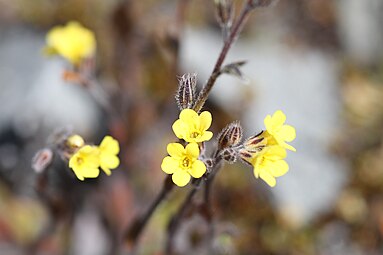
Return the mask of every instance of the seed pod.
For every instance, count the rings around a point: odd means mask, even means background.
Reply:
[[[179,78],[179,85],[178,90],[176,96],[176,101],[180,109],[181,110],[189,108],[192,108],[194,102],[195,96],[196,84],[197,80],[196,79],[197,75],[194,73],[192,74],[188,73],[186,74],[185,74]]]
[[[234,121],[225,127],[218,136],[218,144],[219,150],[221,150],[228,147],[237,145],[240,141],[241,141],[243,132],[242,133],[242,128],[239,122],[240,121]]]

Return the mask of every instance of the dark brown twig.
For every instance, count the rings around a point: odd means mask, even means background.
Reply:
[[[137,218],[132,223],[128,229],[125,235],[125,241],[129,248],[129,250],[134,250],[138,242],[138,240],[141,234],[148,222],[160,203],[165,199],[174,186],[172,182],[171,175],[168,175],[164,181],[164,183],[162,189],[158,195],[143,215]]]
[[[200,92],[196,101],[193,108],[198,113],[202,108],[207,99],[210,92],[214,85],[216,80],[221,73],[221,68],[229,50],[243,28],[244,22],[248,16],[252,9],[247,2],[243,8],[230,33],[224,44],[220,54],[217,60],[213,70],[207,82],[204,86]]]

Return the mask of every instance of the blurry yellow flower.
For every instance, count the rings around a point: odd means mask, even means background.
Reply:
[[[180,112],[179,119],[174,122],[172,128],[175,134],[178,138],[183,139],[187,142],[196,142],[196,143],[210,140],[214,134],[212,132],[207,130],[210,126],[212,121],[212,117],[210,112],[206,111],[202,112],[199,116],[193,109],[185,109]]]
[[[184,146],[178,143],[170,143],[167,147],[167,151],[170,156],[165,157],[161,165],[161,169],[168,174],[172,174],[172,180],[177,186],[182,187],[188,184],[191,178],[190,176],[196,178],[201,178],[206,171],[206,167],[204,163],[198,159],[199,154],[200,152],[197,143],[189,143],[184,149]]]
[[[118,167],[120,162],[118,157],[117,156],[120,150],[118,141],[113,138],[110,136],[105,136],[105,137],[98,148],[99,154],[99,162],[101,169],[108,175],[112,174],[110,169],[114,169]]]
[[[276,181],[275,177],[279,177],[287,173],[289,167],[287,163],[283,160],[286,156],[286,151],[283,147],[279,146],[271,146],[265,148],[260,152],[253,158],[252,157],[251,163],[254,167],[253,171],[255,178],[260,178],[266,182],[269,186],[273,187],[276,185]]]
[[[99,151],[96,147],[88,145],[86,145],[78,150],[70,159],[69,162],[69,167],[72,168],[78,179],[83,180],[85,179],[83,178],[93,178],[98,177],[99,173]]]
[[[72,21],[63,26],[57,26],[51,29],[48,33],[46,37],[46,41],[47,45],[46,50],[48,53],[60,55],[75,65],[79,64],[80,61],[93,55],[95,51],[96,47],[96,42],[95,37],[93,32],[87,29],[77,22]]]
[[[267,140],[267,145],[279,145],[289,150],[296,151],[296,149],[290,145],[285,142],[292,142],[296,137],[296,133],[295,128],[289,125],[285,125],[286,116],[281,110],[277,110],[272,116],[268,114],[264,120],[264,122],[266,129],[265,136]]]

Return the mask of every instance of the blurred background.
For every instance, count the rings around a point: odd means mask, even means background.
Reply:
[[[148,0],[142,1],[58,0],[0,0],[0,254],[75,254],[88,255],[118,254],[121,237],[134,216],[145,211],[161,188],[165,175],[159,168],[166,151],[166,144],[175,140],[170,126],[179,114],[174,99],[178,76],[188,72],[197,72],[199,86],[208,79],[222,46],[222,34],[215,17],[214,0]],[[288,154],[289,174],[277,179],[277,186],[272,189],[253,176],[251,168],[239,163],[224,166],[214,186],[214,213],[217,229],[214,245],[217,254],[306,254],[335,255],[383,254],[383,0],[282,0],[274,7],[255,11],[225,61],[248,60],[243,69],[244,79],[227,76],[220,77],[205,108],[213,113],[212,131],[216,134],[228,123],[238,119],[244,125],[245,137],[263,130],[263,118],[280,108],[287,114],[287,123],[296,127],[297,137],[292,144],[298,152]],[[68,127],[96,145],[108,133],[120,141],[121,166],[109,176],[81,182],[74,178],[66,164],[56,156],[43,184],[31,167],[31,160],[36,151],[46,146],[49,136],[62,127]],[[83,86],[63,80],[63,71],[71,67],[63,59],[44,57],[45,34],[52,26],[65,24],[74,19],[95,32],[97,40],[97,77],[115,110],[113,115],[103,110]],[[169,218],[176,210],[190,188],[176,188],[158,209],[141,237],[138,254],[162,254]],[[191,213],[184,221],[177,235],[176,248],[180,254],[208,254],[202,242],[206,229],[204,218]],[[243,1],[237,0],[235,4],[237,12]]]

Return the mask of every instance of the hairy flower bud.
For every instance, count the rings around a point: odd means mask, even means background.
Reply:
[[[53,152],[52,150],[48,148],[44,148],[44,149],[39,150],[35,155],[32,160],[32,167],[36,173],[41,173],[46,169],[47,169],[50,164],[52,163],[53,157]]]
[[[234,14],[233,1],[231,0],[215,0],[216,9],[216,13],[217,19],[220,25],[226,32],[227,33],[231,26],[232,26]]]
[[[234,121],[225,127],[218,136],[218,146],[220,150],[228,147],[237,145],[241,140],[242,138],[242,128],[239,122],[240,121]]]
[[[185,74],[179,78],[179,85],[178,90],[176,96],[176,101],[180,109],[181,110],[185,109],[192,108],[194,102],[195,96],[196,84],[197,80],[196,79],[197,75],[194,73],[192,74],[188,73],[186,74]]]
[[[222,158],[226,161],[231,164],[232,163],[236,162],[238,153],[236,152],[238,151],[232,148],[227,148],[225,149],[221,152],[221,154]]]

